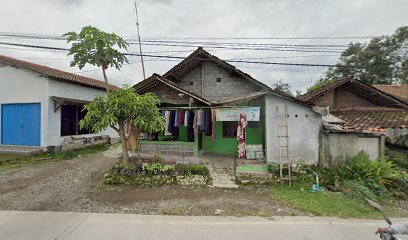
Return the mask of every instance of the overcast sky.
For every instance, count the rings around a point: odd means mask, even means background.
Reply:
[[[185,57],[199,45],[206,45],[198,42],[210,42],[225,43],[229,48],[233,44],[251,43],[264,44],[304,44],[343,45],[353,41],[367,41],[367,38],[351,39],[239,39],[236,38],[280,38],[347,37],[376,36],[390,34],[397,28],[408,24],[408,0],[351,0],[347,1],[325,0],[287,0],[283,1],[265,0],[151,0],[139,0],[138,5],[142,40],[181,41],[193,46],[186,47],[143,45],[143,52],[154,55],[168,55]],[[79,31],[83,26],[92,25],[108,32],[114,32],[126,38],[133,38],[137,35],[133,0],[0,0],[0,32],[10,32],[60,35],[69,31]],[[223,59],[241,59],[250,61],[321,64],[335,64],[339,56],[338,50],[344,49],[339,47],[330,52],[312,52],[298,51],[264,50],[205,48],[211,53]],[[326,69],[321,67],[300,67],[242,63],[232,63],[238,68],[269,85],[281,79],[291,85],[293,89],[305,90],[313,81],[317,80]],[[91,66],[81,70],[69,67],[70,57],[64,52],[36,51],[0,45],[0,54],[6,55],[95,78],[102,80],[102,73]],[[129,58],[131,64],[123,66],[122,71],[108,70],[108,76],[115,85],[134,84],[143,79],[139,58],[135,56]],[[180,60],[159,59],[145,57],[146,74],[158,73],[163,74]],[[63,41],[20,39],[0,37],[0,41],[63,47],[70,47]],[[130,45],[129,52],[138,52],[138,45]],[[222,40],[203,38],[223,38]],[[327,51],[327,47],[319,50]]]

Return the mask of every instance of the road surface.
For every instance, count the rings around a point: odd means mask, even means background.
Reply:
[[[134,239],[155,240],[166,239],[170,240],[193,239],[221,239],[226,240],[255,239],[282,240],[303,239],[307,240],[320,239],[338,240],[343,239],[380,239],[372,233],[376,227],[383,225],[384,221],[370,220],[356,220],[319,217],[274,217],[269,219],[258,217],[206,217],[162,216],[123,214],[83,213],[48,212],[0,211],[0,239],[9,240],[31,239],[52,240],[63,240],[96,239],[101,240],[108,239],[121,240]]]

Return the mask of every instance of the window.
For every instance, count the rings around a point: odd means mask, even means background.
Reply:
[[[219,76],[217,79],[216,77],[216,82],[221,82],[221,78]]]
[[[236,121],[225,121],[227,122],[223,122],[223,137],[226,138],[236,138],[237,136],[237,132],[238,122]]]
[[[190,81],[190,85],[193,85],[193,83],[194,82]]]
[[[92,133],[90,129],[85,129],[81,130],[79,126],[79,121],[83,119],[85,117],[86,113],[87,112],[83,111],[82,112],[83,108],[82,106],[72,105],[63,105],[61,108],[61,136],[79,135]]]

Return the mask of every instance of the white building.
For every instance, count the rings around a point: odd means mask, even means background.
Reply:
[[[48,147],[61,147],[67,138],[80,138],[85,139],[85,144],[91,139],[98,139],[96,136],[108,135],[113,138],[117,138],[117,133],[112,129],[108,129],[100,133],[92,133],[88,130],[80,130],[78,124],[85,114],[81,111],[84,104],[92,100],[95,96],[105,94],[105,83],[97,80],[62,71],[44,66],[31,63],[0,55],[0,145],[7,145],[33,146]],[[110,86],[111,89],[118,88],[114,86]]]

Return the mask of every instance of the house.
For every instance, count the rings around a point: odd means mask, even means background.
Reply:
[[[345,125],[341,128],[346,131],[350,130],[362,133],[370,133],[385,134],[387,143],[397,145],[408,146],[408,102],[402,96],[406,96],[403,89],[397,91],[395,87],[373,86],[363,83],[351,77],[347,77],[330,83],[319,88],[311,91],[299,97],[299,99],[315,106],[326,107],[330,108],[330,113],[345,121]]]
[[[113,138],[117,137],[116,132],[112,129],[97,133],[92,133],[91,129],[81,130],[77,123],[84,117],[83,106],[96,96],[105,94],[105,83],[100,81],[40,65],[1,55],[0,56],[0,127],[1,145],[31,146],[51,150],[61,149],[65,150],[108,140],[108,136]],[[118,89],[111,85],[110,89]]]
[[[228,63],[209,53],[202,48],[199,48],[178,64],[162,75],[155,74],[133,86],[139,94],[151,92],[156,94],[161,101],[159,108],[164,111],[181,111],[181,114],[186,114],[182,111],[190,111],[194,113],[200,110],[215,113],[214,131],[210,133],[200,131],[192,137],[191,125],[179,125],[174,133],[170,135],[161,133],[152,139],[163,142],[157,145],[152,141],[143,142],[141,152],[143,154],[150,154],[158,152],[168,155],[178,155],[190,159],[208,155],[227,155],[236,157],[238,153],[237,130],[239,113],[246,112],[248,123],[246,134],[246,144],[256,149],[255,158],[261,158],[269,162],[279,162],[280,147],[278,141],[278,125],[277,118],[281,118],[280,125],[284,124],[283,115],[287,107],[290,156],[294,159],[304,159],[306,163],[313,164],[318,162],[319,136],[321,125],[321,116],[313,110],[311,106],[289,95],[274,90]],[[163,144],[164,140],[172,140],[167,147]],[[281,135],[285,134],[281,128]]]

